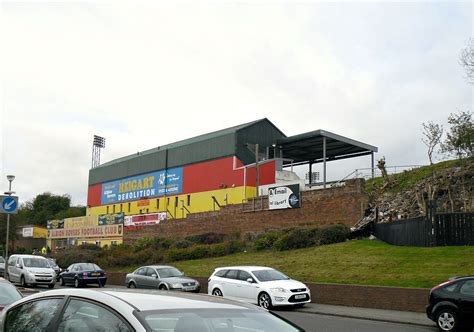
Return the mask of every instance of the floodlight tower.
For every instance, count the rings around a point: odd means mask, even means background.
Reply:
[[[92,151],[92,168],[94,168],[100,165],[100,150],[105,147],[105,138],[95,135],[94,135]]]

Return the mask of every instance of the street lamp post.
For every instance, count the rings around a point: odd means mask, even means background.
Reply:
[[[4,275],[5,279],[8,279],[7,274],[8,276],[8,259],[9,239],[9,229],[10,217],[10,213],[8,213],[7,216],[7,220],[6,239],[5,256],[5,260]],[[15,178],[15,176],[13,175],[7,175],[7,179],[9,182],[9,190],[4,194],[11,196],[14,192],[11,191],[11,186],[12,182]]]

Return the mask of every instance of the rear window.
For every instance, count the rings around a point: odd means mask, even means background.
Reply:
[[[218,277],[223,277],[225,275],[228,270],[220,270],[218,271],[214,274],[214,275]]]

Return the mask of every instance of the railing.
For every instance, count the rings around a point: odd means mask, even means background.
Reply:
[[[335,181],[331,184],[332,188],[334,186],[342,185],[346,181],[351,179],[360,178],[369,179],[373,177],[382,177],[382,172],[377,168],[359,168],[361,169],[356,169],[341,179],[342,180]],[[422,167],[427,165],[409,165],[403,166],[389,166],[385,167],[388,175],[398,174],[399,173],[410,170]]]

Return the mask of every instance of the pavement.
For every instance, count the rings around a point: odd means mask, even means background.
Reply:
[[[385,322],[406,324],[432,327],[436,326],[434,322],[427,318],[426,313],[411,312],[405,311],[387,310],[370,308],[354,307],[330,305],[311,303],[307,303],[304,307],[292,309],[292,310],[305,313],[314,314],[334,316]],[[41,291],[40,289],[25,288],[17,287],[26,296]],[[283,310],[287,310],[287,308],[278,308],[274,311]]]
[[[309,313],[334,316],[345,317],[386,322],[407,324],[432,327],[436,324],[427,317],[425,313],[403,311],[387,310],[367,308],[342,306],[318,304],[316,303],[307,303],[304,307],[296,309],[295,311]]]

